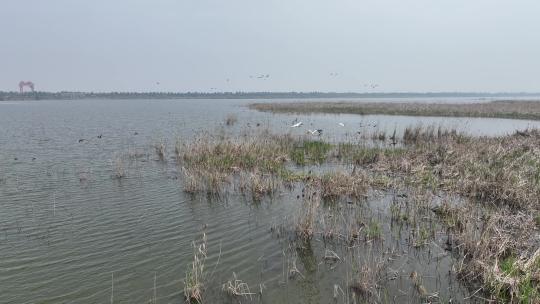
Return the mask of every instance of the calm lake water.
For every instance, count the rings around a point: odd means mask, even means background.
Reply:
[[[276,115],[250,110],[245,106],[253,100],[79,100],[63,101],[0,102],[0,303],[112,303],[147,303],[156,296],[157,303],[183,303],[182,283],[193,256],[192,241],[200,239],[203,229],[208,237],[208,254],[207,269],[212,275],[206,287],[206,303],[237,303],[220,289],[235,274],[257,294],[241,302],[268,303],[347,303],[350,265],[376,263],[377,257],[385,257],[394,276],[380,283],[384,289],[382,303],[421,302],[408,277],[413,270],[423,275],[425,288],[445,299],[461,302],[469,293],[449,271],[455,258],[442,248],[443,236],[436,236],[434,244],[423,248],[411,248],[408,236],[389,224],[389,205],[393,198],[387,194],[375,194],[362,206],[348,205],[329,212],[353,214],[367,220],[375,218],[383,224],[381,228],[384,241],[375,242],[356,249],[360,253],[353,256],[350,249],[320,240],[292,246],[286,233],[276,233],[275,227],[285,226],[302,205],[297,198],[301,189],[294,189],[255,204],[242,196],[232,195],[223,200],[189,196],[182,192],[181,175],[174,161],[159,162],[151,146],[160,141],[165,141],[171,156],[176,139],[187,140],[202,132],[237,134],[256,128],[268,128],[277,133],[304,134],[307,129],[324,129],[323,137],[335,141],[355,141],[366,128],[390,132],[419,124],[441,126],[474,135],[501,135],[528,128],[540,127],[540,122],[508,119],[450,118],[368,115]],[[134,155],[133,160],[126,164],[127,177],[120,180],[112,178],[115,158],[123,155]],[[324,258],[326,249],[335,252],[344,260],[362,257],[362,261],[328,263]],[[231,113],[237,114],[238,123],[231,127],[224,126],[225,117]],[[293,264],[302,274],[292,277],[288,274]],[[300,128],[289,127],[295,119],[305,124]]]

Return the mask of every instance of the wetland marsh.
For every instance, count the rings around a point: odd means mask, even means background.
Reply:
[[[183,303],[187,301],[206,303],[401,303],[535,302],[539,300],[540,258],[539,244],[540,144],[539,121],[521,119],[394,116],[389,113],[371,113],[367,115],[324,113],[268,113],[250,109],[250,100],[79,100],[75,101],[29,101],[0,103],[0,230],[0,293],[5,303]],[[306,133],[308,129],[323,129],[321,136]]]

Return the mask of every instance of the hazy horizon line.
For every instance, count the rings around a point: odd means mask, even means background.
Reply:
[[[526,95],[533,95],[540,94],[540,91],[534,92],[536,91],[387,91],[373,92],[351,91],[72,91],[68,90],[56,91],[43,91],[37,90],[33,92],[26,91],[22,93],[13,90],[11,91],[6,91],[0,90],[0,93],[5,94],[30,94],[34,93],[51,94],[60,94],[64,93],[81,94],[180,94],[251,94],[344,94],[367,95],[394,94],[459,94],[464,95],[468,94],[475,95],[507,95],[511,94]]]

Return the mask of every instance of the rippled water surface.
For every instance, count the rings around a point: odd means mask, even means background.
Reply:
[[[308,128],[324,130],[323,136],[330,140],[357,140],[358,133],[368,128],[391,132],[412,125],[440,125],[475,135],[498,135],[540,125],[535,121],[495,119],[338,115],[276,115],[249,110],[246,106],[251,100],[80,100],[76,101],[41,101],[0,103],[0,303],[147,303],[155,297],[159,303],[183,303],[183,278],[193,256],[192,243],[205,231],[208,237],[208,270],[212,275],[206,290],[207,303],[236,302],[221,291],[221,285],[235,275],[250,285],[253,302],[272,303],[344,303],[349,291],[345,277],[354,263],[328,263],[323,257],[327,249],[337,253],[345,261],[351,250],[316,240],[308,244],[290,245],[287,233],[276,233],[276,227],[285,223],[301,206],[297,198],[299,189],[285,190],[279,195],[256,203],[236,194],[220,200],[184,195],[177,166],[171,157],[165,162],[158,161],[152,146],[159,141],[165,141],[171,155],[175,140],[187,140],[202,132],[239,134],[247,129],[268,128],[277,133],[304,134]],[[453,257],[436,244],[425,249],[409,247],[407,237],[387,224],[390,196],[378,194],[363,205],[342,206],[332,212],[338,214],[355,212],[364,219],[379,218],[385,241],[355,249],[366,263],[383,254],[395,275],[384,283],[386,292],[382,302],[422,302],[409,281],[411,271],[423,272],[426,289],[440,292],[441,298],[461,300],[469,294],[449,272]],[[130,161],[125,163],[127,178],[114,180],[114,160],[121,155],[131,155]],[[223,125],[228,113],[236,113],[239,122],[231,128]],[[293,262],[302,275],[292,278],[288,272]],[[289,128],[294,119],[304,122],[303,128]]]

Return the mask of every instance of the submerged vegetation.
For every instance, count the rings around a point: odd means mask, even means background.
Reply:
[[[536,101],[510,101],[503,100],[481,103],[448,104],[442,103],[401,103],[379,102],[300,102],[253,103],[249,106],[253,109],[269,112],[280,113],[339,113],[368,115],[372,114],[395,115],[420,116],[464,117],[483,117],[504,118],[527,119],[536,120],[540,119],[540,102]]]
[[[461,258],[454,268],[464,282],[476,287],[479,294],[492,300],[516,303],[540,302],[540,257],[538,224],[540,188],[540,131],[529,130],[498,138],[471,138],[450,130],[414,127],[406,130],[398,146],[367,145],[353,142],[333,144],[289,135],[275,135],[265,131],[255,136],[228,137],[204,135],[193,140],[177,144],[176,156],[183,173],[184,191],[195,194],[204,193],[219,196],[230,191],[242,193],[258,201],[283,188],[300,187],[302,204],[292,226],[292,231],[299,240],[309,241],[315,237],[343,242],[376,242],[384,236],[382,224],[375,218],[349,211],[336,217],[327,212],[336,206],[340,210],[342,205],[361,204],[375,190],[397,193],[407,204],[396,202],[389,206],[393,222],[400,226],[408,227],[411,234],[409,241],[414,248],[426,247],[434,238],[438,228],[447,234],[447,249],[456,253]],[[376,292],[381,269],[360,268],[349,288],[369,296],[382,296]],[[201,262],[204,258],[200,249],[191,271],[186,277],[186,293],[192,299],[198,300],[201,286],[198,280]],[[235,278],[222,287],[233,296],[243,296],[252,294],[243,282]],[[425,292],[420,277],[410,275],[420,295],[427,298],[437,296]],[[274,228],[283,234],[288,228]],[[457,197],[457,203],[446,198]]]
[[[228,114],[225,120],[225,123],[227,126],[231,126],[235,124],[238,120],[237,116],[234,114]]]

